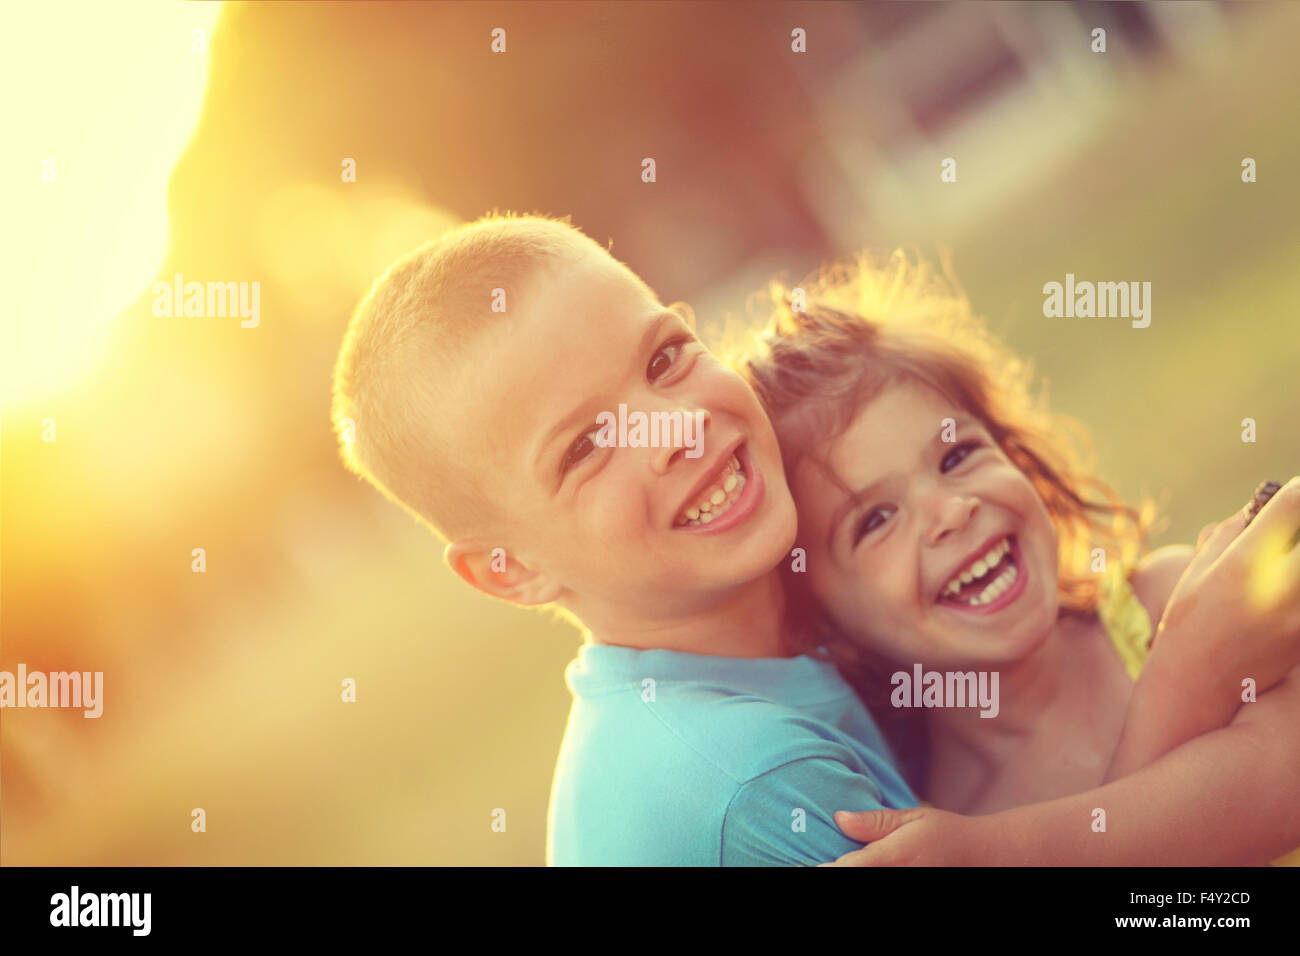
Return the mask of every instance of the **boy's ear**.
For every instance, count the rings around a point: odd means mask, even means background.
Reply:
[[[530,568],[501,546],[494,546],[477,540],[450,541],[444,552],[444,558],[449,567],[472,587],[487,595],[524,606],[531,606],[554,602],[564,589],[543,572]]]

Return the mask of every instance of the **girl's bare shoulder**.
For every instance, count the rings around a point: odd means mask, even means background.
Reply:
[[[1159,548],[1140,561],[1131,578],[1131,585],[1135,594],[1146,609],[1153,625],[1159,621],[1173,589],[1193,558],[1195,550],[1191,545],[1181,544]]]

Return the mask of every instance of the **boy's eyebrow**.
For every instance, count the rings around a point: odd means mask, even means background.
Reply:
[[[588,415],[589,401],[585,401],[554,425],[540,442],[534,461],[535,467],[557,436],[580,424]],[[664,311],[657,314],[642,336],[639,346],[633,355],[629,371],[629,376],[635,373],[645,353],[651,346],[664,326],[680,316],[673,311]]]

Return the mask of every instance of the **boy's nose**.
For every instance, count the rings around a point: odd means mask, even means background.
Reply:
[[[682,423],[681,443],[677,444],[667,441],[661,441],[658,446],[650,448],[652,467],[657,474],[663,474],[680,462],[707,458],[706,436],[711,419],[709,412],[703,409],[681,409],[673,410],[681,415]]]

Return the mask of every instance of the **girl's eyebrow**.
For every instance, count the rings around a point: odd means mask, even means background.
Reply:
[[[981,428],[982,424],[979,420],[965,413],[952,416],[950,416],[953,420],[955,429],[959,431],[963,428],[970,427]],[[935,437],[941,439],[943,430],[941,427]],[[947,444],[956,444],[960,439],[958,440]]]
[[[842,503],[833,515],[830,522],[825,546],[827,550],[832,550],[832,542],[844,519],[855,510],[861,506],[863,502],[869,500],[877,494],[879,488],[894,477],[893,473],[880,477],[866,486],[856,491],[851,492],[846,501]]]

